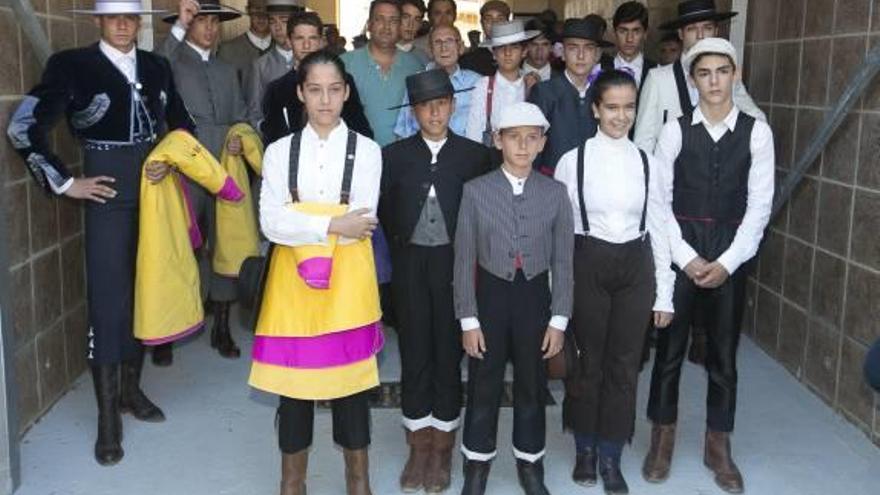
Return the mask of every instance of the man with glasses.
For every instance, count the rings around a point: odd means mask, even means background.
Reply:
[[[597,124],[591,108],[592,96],[591,86],[589,77],[601,54],[601,49],[612,45],[603,39],[596,24],[584,19],[573,18],[565,21],[562,35],[564,51],[565,70],[563,74],[541,83],[532,88],[528,100],[540,108],[551,124],[545,147],[533,164],[540,171],[551,176],[560,157],[566,152],[576,147],[596,133]]]
[[[430,45],[434,61],[428,64],[428,69],[440,68],[447,72],[454,88],[457,92],[454,96],[455,105],[449,124],[450,130],[460,136],[465,136],[468,116],[471,105],[471,92],[460,92],[475,87],[481,76],[473,71],[461,68],[458,62],[460,57],[464,51],[464,44],[458,29],[449,25],[436,25],[429,34]],[[406,96],[402,104],[408,105],[401,109],[394,132],[399,138],[406,138],[415,134],[420,130],[420,126],[409,104]]]

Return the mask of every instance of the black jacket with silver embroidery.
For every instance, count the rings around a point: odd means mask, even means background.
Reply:
[[[51,193],[50,182],[57,188],[63,185],[71,176],[63,161],[52,151],[49,136],[58,119],[64,114],[71,130],[81,141],[98,145],[125,145],[141,140],[155,139],[171,129],[184,128],[194,131],[195,126],[176,90],[168,60],[142,49],[135,52],[138,84],[134,87],[105,55],[96,43],[88,46],[55,53],[48,61],[41,80],[23,100],[12,117],[7,132],[14,147],[25,161],[31,174],[44,189]],[[134,93],[139,93],[148,114],[149,135],[143,135],[143,126],[137,120],[133,98]]]

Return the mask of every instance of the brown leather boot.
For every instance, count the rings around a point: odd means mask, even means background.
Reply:
[[[347,495],[372,495],[370,487],[369,477],[368,450],[366,448],[357,450],[343,449],[345,464],[345,472],[347,491]]]
[[[414,431],[406,430],[406,441],[410,448],[409,455],[399,479],[401,491],[405,493],[412,493],[420,491],[424,485],[426,470],[431,456],[432,442],[432,427],[427,427]]]
[[[714,473],[716,484],[723,490],[727,492],[736,494],[743,493],[744,489],[744,484],[742,476],[731,455],[729,433],[707,430],[705,437],[704,464]]]
[[[447,432],[438,429],[432,428],[433,432],[432,451],[425,477],[424,489],[426,493],[441,493],[445,491],[449,488],[451,481],[451,459],[456,435],[455,430]]]
[[[674,449],[676,424],[666,425],[654,424],[652,427],[651,442],[649,451],[644,461],[642,469],[643,478],[647,481],[653,483],[660,483],[664,481],[668,478],[671,466],[672,456]]]
[[[306,486],[305,482],[307,473],[308,457],[308,450],[304,449],[294,454],[282,454],[282,473],[280,487],[280,495],[307,495]]]

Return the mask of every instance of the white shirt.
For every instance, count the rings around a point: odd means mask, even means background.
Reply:
[[[211,51],[202,48],[196,45],[188,40],[184,42],[191,48],[196,51],[203,62],[209,62],[211,57]]]
[[[566,78],[569,82],[577,91],[581,99],[585,98],[587,92],[589,89],[591,83],[587,82],[583,89],[579,88],[570,75],[567,69],[564,72]]]
[[[261,51],[267,50],[270,46],[272,42],[272,37],[268,36],[261,38],[255,35],[252,31],[248,30],[246,34],[250,42]]]
[[[644,56],[641,52],[631,61],[625,60],[619,52],[614,59],[614,63],[615,69],[627,68],[633,71],[633,75],[638,87],[641,83],[641,79],[644,62]]]
[[[289,246],[324,243],[327,239],[331,217],[301,214],[288,208],[292,200],[288,187],[289,159],[291,135],[272,143],[266,150],[263,161],[263,180],[260,198],[260,224],[263,232],[270,241]],[[302,132],[299,167],[297,182],[299,198],[302,202],[339,203],[344,167],[348,129],[342,120],[325,141],[321,139],[309,123]],[[349,211],[367,207],[375,215],[379,194],[382,161],[380,148],[375,142],[358,134],[351,188]],[[354,242],[344,238],[340,242]]]
[[[515,196],[523,194],[524,185],[529,176],[522,178],[509,173],[502,165],[501,169],[511,186]],[[553,315],[547,325],[559,330],[565,331],[569,321],[568,317],[560,315]],[[462,331],[468,331],[480,328],[480,323],[477,317],[467,317],[460,320]]]
[[[499,121],[502,109],[512,104],[525,101],[525,84],[522,76],[515,81],[510,81],[498,72],[496,72],[492,104],[491,122],[493,125]],[[477,83],[473,91],[466,129],[466,137],[477,142],[482,142],[483,133],[486,129],[486,109],[488,85],[490,77],[485,75]]]
[[[525,75],[531,72],[537,73],[541,81],[545,81],[549,80],[552,76],[552,68],[550,63],[545,64],[544,67],[539,69],[532,66],[527,62],[523,62],[521,73]]]
[[[598,130],[596,135],[585,143],[585,157],[583,194],[589,227],[588,235],[615,244],[622,244],[641,237],[640,226],[645,197],[645,180],[642,161],[638,148],[626,137],[615,139]],[[657,283],[654,311],[674,312],[672,298],[676,273],[672,271],[665,221],[672,213],[665,211],[666,206],[660,189],[661,179],[656,171],[659,167],[656,159],[648,153],[649,169],[649,188],[646,221],[646,227],[649,233],[655,262],[655,275]],[[554,178],[566,185],[574,218],[575,234],[585,235],[581,214],[578,190],[577,161],[578,149],[573,149],[562,156],[555,170]]]
[[[772,131],[766,122],[756,119],[750,141],[752,161],[748,177],[748,191],[746,211],[731,245],[717,260],[731,274],[755,255],[770,217],[774,192],[775,155]],[[678,121],[674,120],[665,124],[661,132],[655,153],[661,168],[661,190],[668,207],[668,214],[672,216],[672,207],[675,161],[681,150],[682,136]],[[682,269],[699,255],[682,237],[680,226],[673,216],[666,221],[673,262]],[[722,121],[715,125],[708,123],[699,106],[694,111],[691,121],[691,125],[703,125],[716,143],[729,131],[734,132],[740,110],[735,106]]]
[[[443,139],[439,141],[433,141],[426,138],[422,136],[423,140],[429,149],[429,150],[432,155],[431,164],[436,164],[439,153],[448,140],[448,137]],[[428,195],[430,197],[436,197],[436,191],[432,182]]]

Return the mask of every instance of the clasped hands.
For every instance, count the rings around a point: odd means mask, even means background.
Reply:
[[[689,278],[699,287],[707,289],[713,289],[722,285],[728,279],[729,274],[725,267],[717,261],[709,262],[703,258],[698,256],[684,267],[684,271]]]

